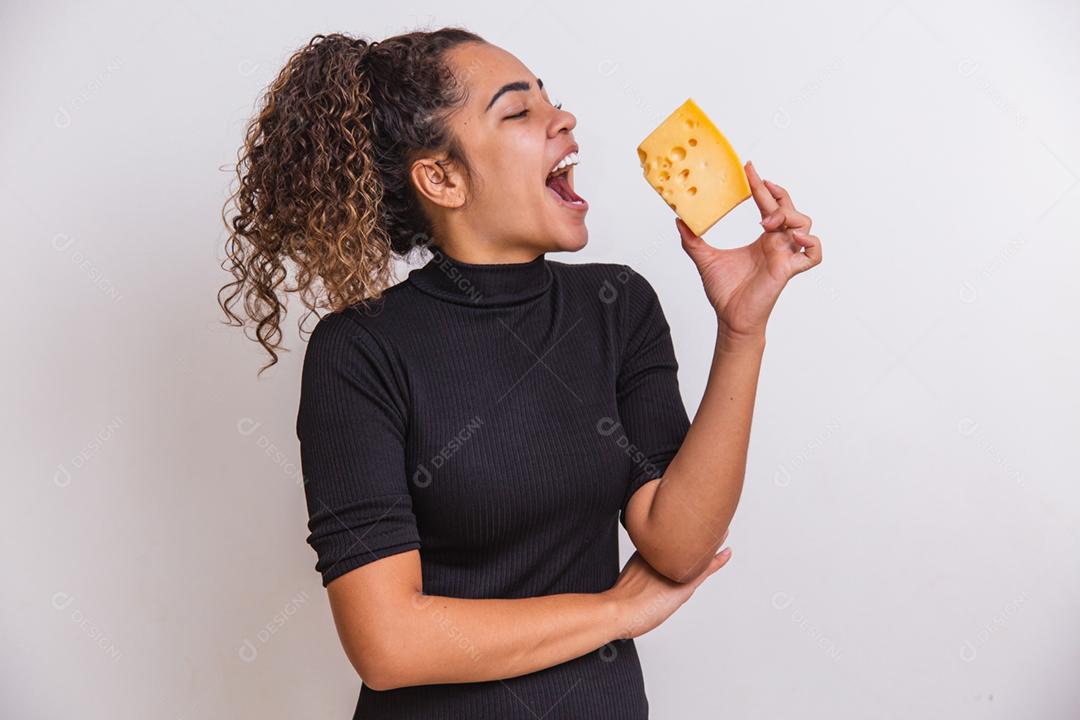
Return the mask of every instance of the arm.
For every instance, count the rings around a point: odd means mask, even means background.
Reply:
[[[673,579],[692,577],[718,547],[736,509],[742,489],[753,408],[765,340],[765,323],[789,278],[821,263],[821,239],[809,234],[812,220],[795,208],[785,188],[761,179],[750,162],[744,167],[752,195],[761,213],[764,232],[753,243],[737,249],[717,249],[692,233],[682,220],[676,220],[684,249],[699,270],[709,301],[717,313],[718,329],[712,364],[703,400],[680,449],[670,461],[662,478],[650,483],[632,498],[626,509],[628,531],[646,560]],[[656,374],[662,376],[662,366],[654,365]],[[670,391],[655,394],[662,400]]]
[[[740,498],[744,479],[752,416],[765,341],[764,335],[741,336],[730,332],[721,323],[718,327],[710,373],[702,401],[683,442],[661,478],[645,484],[631,499],[626,509],[628,534],[645,559],[660,572],[677,581],[696,576],[720,546],[725,531],[730,525]]]
[[[368,687],[378,690],[433,683],[458,683],[508,678],[546,668],[582,656],[617,638],[623,625],[618,604],[609,593],[569,593],[518,599],[467,599],[427,595],[422,593],[419,551],[411,550],[369,563],[331,581],[327,587],[337,630],[347,656]]]

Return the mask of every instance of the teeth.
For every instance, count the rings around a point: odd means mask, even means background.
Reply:
[[[571,166],[578,164],[579,160],[579,154],[576,152],[572,152],[565,157],[553,168],[549,174],[549,176],[557,173]]]

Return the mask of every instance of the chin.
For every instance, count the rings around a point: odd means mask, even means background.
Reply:
[[[540,245],[546,248],[544,252],[575,252],[584,248],[588,242],[588,231],[583,221],[571,226],[559,226],[546,233]]]
[[[553,246],[552,252],[574,252],[580,250],[588,244],[588,231],[586,223],[585,211],[574,210],[568,211],[564,206],[551,204],[551,197],[544,198],[548,204],[545,209],[549,214],[545,219],[545,224],[551,229],[545,233],[547,244]]]
[[[573,252],[583,249],[588,244],[588,231],[586,226],[583,221],[580,225],[568,233],[564,242],[562,249],[566,251]]]

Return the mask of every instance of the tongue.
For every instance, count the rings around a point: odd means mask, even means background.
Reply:
[[[582,200],[570,187],[566,177],[566,173],[564,173],[548,179],[547,185],[558,193],[562,199],[569,202]]]

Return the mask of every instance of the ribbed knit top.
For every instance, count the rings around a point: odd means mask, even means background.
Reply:
[[[626,264],[552,262],[543,253],[527,263],[467,264],[432,246],[433,258],[365,309],[359,304],[321,318],[310,335],[303,367],[297,426],[312,548],[324,586],[347,571],[396,553],[419,549],[424,593],[464,598],[520,598],[561,593],[596,593],[612,587],[619,573],[618,528],[631,495],[645,483],[660,476],[684,439],[690,423],[680,395],[670,329],[651,284]],[[354,718],[405,720],[609,718],[631,720],[648,717],[648,704],[634,640],[617,640],[575,659],[526,675],[483,682],[421,685],[376,692],[362,683]]]

